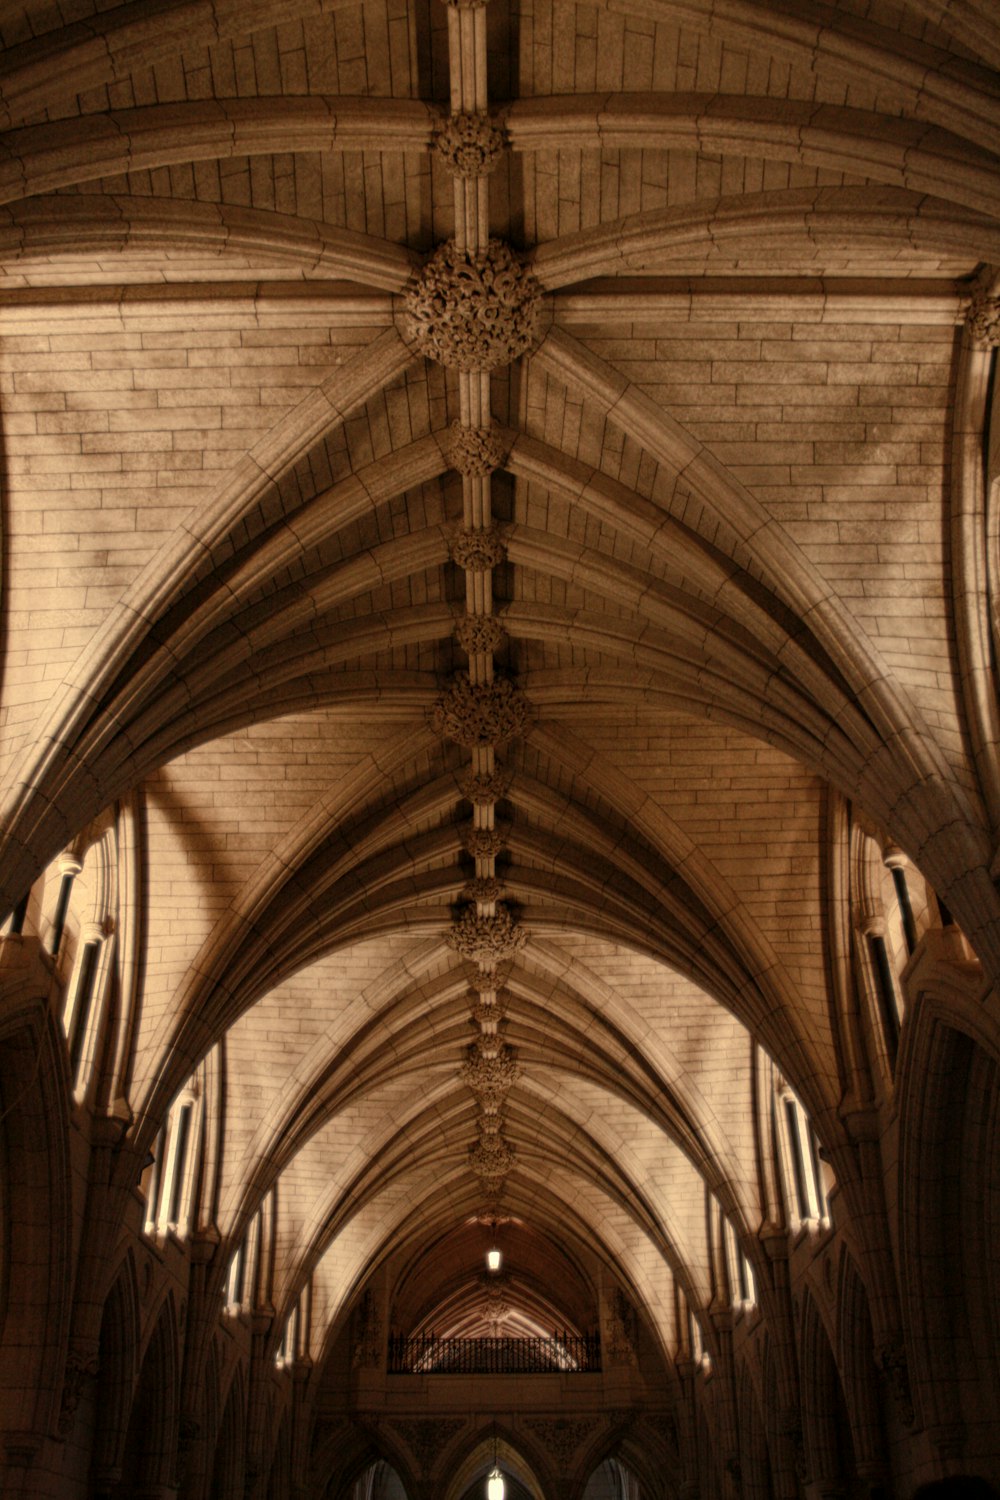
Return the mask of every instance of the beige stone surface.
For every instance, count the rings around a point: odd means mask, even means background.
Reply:
[[[0,1102],[0,1262],[0,1488],[49,1500],[102,1496],[472,1500],[489,1464],[487,1426],[502,1413],[504,1460],[538,1500],[789,1500],[909,1493],[919,1479],[997,1468],[996,1122],[1000,1089],[1000,857],[995,340],[1000,249],[1000,27],[987,0],[637,0],[446,3],[429,0],[17,0],[0,14],[0,605]],[[602,1338],[603,1370],[469,1382],[388,1373],[388,1335],[552,1329]],[[478,172],[454,173],[434,134],[451,115],[493,142]],[[507,1245],[501,1294],[480,1279],[487,1236]]]

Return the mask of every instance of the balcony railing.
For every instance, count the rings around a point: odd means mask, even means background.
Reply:
[[[563,1373],[599,1372],[601,1368],[600,1335],[594,1334],[579,1336],[566,1333],[543,1337],[519,1337],[441,1338],[433,1334],[411,1336],[391,1335],[388,1346],[388,1374],[437,1374],[441,1375]]]

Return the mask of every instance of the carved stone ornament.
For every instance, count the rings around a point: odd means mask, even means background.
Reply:
[[[407,1447],[417,1460],[423,1472],[428,1473],[449,1442],[466,1425],[463,1418],[427,1418],[398,1421],[392,1424],[402,1437]]]
[[[512,773],[500,765],[496,765],[491,773],[467,773],[459,783],[459,790],[464,798],[477,806],[484,806],[492,804],[504,797],[509,789],[512,779]]]
[[[485,747],[505,742],[523,733],[528,721],[529,709],[523,694],[508,679],[495,677],[492,682],[472,684],[467,673],[456,673],[451,686],[431,709],[431,724],[436,733],[466,748]]]
[[[506,888],[504,882],[494,877],[484,877],[468,881],[463,888],[462,893],[465,900],[486,903],[495,902],[502,899]]]
[[[901,1421],[908,1429],[914,1425],[915,1417],[905,1348],[901,1338],[895,1338],[878,1347],[875,1352],[876,1365],[890,1388]]]
[[[498,902],[494,916],[480,916],[472,906],[454,923],[448,938],[449,944],[464,957],[478,961],[501,960],[512,957],[524,946],[527,936],[526,930],[516,924],[507,907]]]
[[[482,477],[498,468],[506,458],[507,448],[501,433],[493,427],[465,427],[458,421],[451,425],[444,451],[452,468],[465,477]]]
[[[504,1016],[506,1007],[502,1004],[479,1001],[473,1008],[471,1013],[472,1019],[478,1026],[485,1026],[493,1024],[499,1025]]]
[[[505,149],[505,134],[502,128],[483,114],[457,113],[451,115],[438,126],[434,138],[434,146],[452,174],[463,179],[475,179],[491,172]]]
[[[482,1138],[469,1152],[470,1164],[476,1175],[492,1177],[509,1173],[514,1164],[515,1152],[499,1132]]]
[[[483,528],[469,527],[459,530],[451,539],[449,550],[451,558],[456,564],[469,571],[478,572],[488,572],[503,562],[506,556],[506,543],[500,530],[495,525]]]
[[[58,1418],[57,1429],[60,1437],[67,1437],[72,1430],[85,1382],[96,1378],[99,1368],[98,1355],[87,1355],[71,1351],[66,1360],[60,1410]]]
[[[461,1079],[476,1096],[483,1110],[496,1109],[519,1077],[519,1071],[511,1049],[505,1046],[496,1057],[483,1057],[475,1043],[469,1048],[469,1055],[460,1072]]]
[[[585,1439],[593,1433],[594,1425],[592,1420],[557,1418],[527,1417],[524,1421],[524,1426],[536,1434],[545,1450],[553,1456],[561,1468],[566,1468]]]
[[[466,615],[456,623],[454,634],[458,642],[470,656],[480,653],[493,653],[506,641],[507,633],[501,621],[492,615]]]
[[[485,971],[475,965],[466,965],[466,978],[470,988],[478,994],[495,993],[505,985],[510,976],[513,966],[511,961],[495,963],[491,970]]]
[[[988,295],[985,291],[979,291],[974,294],[967,313],[966,320],[969,333],[978,346],[989,349],[1000,346],[1000,297]]]
[[[382,1337],[381,1321],[371,1288],[367,1288],[358,1309],[358,1336],[353,1350],[352,1363],[354,1369],[376,1369],[380,1368]]]
[[[508,836],[502,828],[485,829],[472,827],[464,830],[462,836],[462,843],[467,852],[475,857],[495,857],[506,847]]]
[[[635,1309],[622,1291],[617,1287],[613,1295],[611,1313],[607,1325],[607,1352],[612,1363],[637,1366],[638,1321]]]
[[[406,337],[426,356],[443,365],[463,371],[485,372],[508,365],[530,348],[535,339],[540,288],[531,273],[524,268],[504,242],[491,238],[486,248],[477,252],[459,250],[454,241],[447,241],[433,253],[404,298],[404,326]]]

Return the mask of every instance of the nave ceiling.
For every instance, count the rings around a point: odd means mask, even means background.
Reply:
[[[523,1247],[525,1328],[558,1302],[554,1244],[580,1265],[613,1266],[665,1356],[679,1338],[674,1285],[698,1309],[714,1295],[705,1192],[721,1207],[769,1296],[760,1227],[777,1209],[761,1167],[771,1088],[788,1085],[813,1121],[847,1215],[859,1203],[857,1148],[844,1122],[880,1068],[851,999],[850,926],[892,886],[882,855],[904,856],[924,926],[942,898],[989,975],[1000,961],[1000,911],[991,871],[1000,823],[990,583],[978,570],[979,505],[964,454],[984,428],[989,340],[962,331],[970,304],[988,324],[1000,255],[1000,32],[986,4],[776,3],[367,0],[89,4],[3,6],[0,69],[0,398],[4,451],[3,887],[11,907],[68,846],[87,848],[115,804],[133,809],[142,877],[132,912],[136,984],[111,1085],[129,1119],[124,1190],[192,1073],[211,1064],[225,1107],[207,1216],[231,1250],[275,1191],[277,1313],[311,1280],[315,1350],[329,1347],[372,1266],[472,1244],[474,1223],[499,1217]],[[468,1058],[510,1063],[491,1107],[469,1087]],[[446,1283],[455,1328],[477,1327],[468,1294]],[[85,859],[75,900],[100,905],[99,878]],[[459,275],[433,251],[454,242]]]

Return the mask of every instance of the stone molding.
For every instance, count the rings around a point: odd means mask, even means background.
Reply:
[[[450,172],[461,179],[472,180],[489,174],[495,167],[506,146],[506,138],[503,128],[481,113],[454,113],[439,125],[434,134],[433,144]]]
[[[502,240],[492,238],[481,251],[461,251],[452,239],[443,244],[434,252],[405,295],[403,308],[405,336],[423,355],[444,366],[468,372],[484,372],[507,366],[529,349],[535,340],[540,291],[537,281]]]

